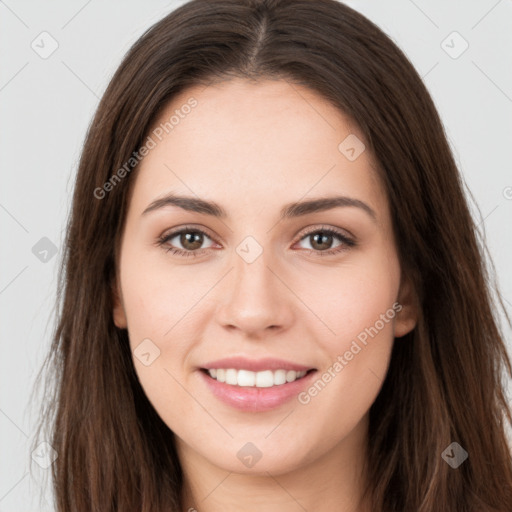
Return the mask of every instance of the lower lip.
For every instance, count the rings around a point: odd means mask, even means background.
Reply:
[[[290,383],[264,388],[236,386],[222,383],[211,377],[205,371],[199,370],[199,372],[213,394],[224,403],[240,410],[250,412],[261,412],[273,409],[282,405],[298,395],[303,389],[309,385],[316,371],[311,371],[303,377]]]

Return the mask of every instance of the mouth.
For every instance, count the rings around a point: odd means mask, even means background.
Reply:
[[[214,361],[197,368],[207,389],[213,396],[224,404],[244,412],[263,412],[278,408],[291,400],[312,383],[317,369],[283,360],[271,359],[254,360],[242,357],[233,357],[225,359]]]
[[[300,380],[310,373],[316,371],[315,369],[303,370],[299,371],[282,369],[272,370],[253,371],[244,369],[224,368],[201,368],[201,371],[217,382],[223,383],[232,386],[247,388],[266,388],[277,387]]]

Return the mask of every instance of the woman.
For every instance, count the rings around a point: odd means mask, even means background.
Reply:
[[[512,511],[512,463],[504,425],[512,419],[501,379],[511,368],[491,296],[482,253],[444,130],[428,92],[406,57],[382,31],[355,11],[336,1],[191,0],[155,25],[131,48],[102,98],[85,143],[76,182],[60,291],[61,309],[50,360],[60,379],[49,412],[52,444],[59,455],[52,468],[58,511],[177,510],[504,511]]]

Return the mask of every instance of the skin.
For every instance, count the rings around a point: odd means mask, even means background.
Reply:
[[[134,356],[134,365],[144,391],[164,422],[176,435],[178,452],[185,476],[183,510],[193,507],[199,511],[365,511],[367,506],[355,507],[361,495],[369,410],[380,389],[387,370],[394,339],[412,331],[418,318],[408,281],[402,279],[385,191],[376,174],[376,161],[367,148],[355,161],[349,161],[337,146],[351,133],[364,140],[358,128],[336,108],[311,90],[282,80],[253,83],[235,79],[202,87],[191,88],[172,99],[157,123],[166,120],[193,95],[199,104],[145,157],[138,169],[121,242],[113,320],[119,328],[127,328],[132,350],[148,337],[161,353],[148,367]],[[358,334],[374,324],[396,301],[403,307],[325,387],[304,406],[295,399],[268,412],[244,412],[224,404],[211,394],[197,368],[214,359],[240,355],[250,358],[277,357],[316,368],[320,375],[348,350]],[[375,213],[375,220],[360,207],[344,206],[279,221],[280,208],[291,202],[331,196],[335,193],[364,201]],[[142,215],[151,202],[171,192],[216,201],[228,214],[224,220],[170,205]],[[322,226],[341,230],[357,241],[355,247],[346,246],[335,237],[326,241],[326,249],[343,247],[343,251],[325,256],[305,230]],[[207,232],[198,250],[176,236],[160,247],[157,242],[160,236],[190,224]],[[247,236],[253,236],[264,252],[250,265],[235,250]],[[237,453],[249,440],[262,452],[262,459],[250,469],[239,461]],[[198,257],[185,257],[166,252],[169,247],[203,251]]]

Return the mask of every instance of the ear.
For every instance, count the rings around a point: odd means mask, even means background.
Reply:
[[[397,313],[395,318],[394,331],[394,337],[401,337],[407,334],[413,330],[417,324],[419,311],[419,308],[416,294],[413,286],[411,280],[402,273],[402,277],[397,301],[400,307],[396,309]]]
[[[121,297],[120,287],[118,283],[118,279],[114,279],[114,281],[111,287],[112,294],[113,300],[113,319],[116,326],[121,329],[127,329],[127,320],[124,308]]]

